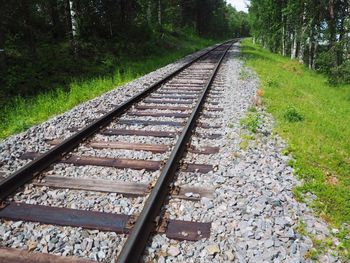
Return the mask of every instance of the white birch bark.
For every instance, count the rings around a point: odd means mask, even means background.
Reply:
[[[285,56],[286,56],[286,34],[285,23],[284,19],[285,21],[284,14],[282,17],[282,55]]]
[[[76,14],[73,7],[73,1],[71,0],[69,2],[70,9],[71,23],[72,27],[72,31],[73,41],[76,42],[77,32],[77,25]]]
[[[290,36],[292,36],[291,39],[291,59],[296,59],[297,55],[296,52],[297,54],[297,31],[295,30],[293,34]]]
[[[303,9],[302,21],[302,25],[300,39],[300,46],[298,56],[299,61],[302,65],[304,63],[304,59],[305,43],[305,33],[307,29],[306,20],[306,2],[304,2]]]
[[[158,0],[158,23],[161,27],[162,23],[162,15],[161,4],[161,0]]]

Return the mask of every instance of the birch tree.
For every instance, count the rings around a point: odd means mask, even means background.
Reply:
[[[349,6],[350,4],[348,0],[284,0],[280,1],[258,0],[251,0],[250,4],[249,12],[252,36],[259,43],[272,51],[280,53],[293,59],[297,59],[301,63],[307,62],[308,68],[313,69],[323,68],[327,63],[326,67],[337,67],[343,64],[349,57],[350,18],[349,13]],[[279,37],[275,37],[276,33]]]
[[[75,55],[77,55],[78,51],[77,42],[77,25],[76,14],[74,10],[73,0],[66,0],[66,10],[67,16],[68,36],[71,48],[72,53]]]

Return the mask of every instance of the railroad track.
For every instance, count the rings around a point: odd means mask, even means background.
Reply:
[[[195,201],[211,195],[211,190],[190,186],[174,187],[174,177],[178,170],[199,173],[207,173],[215,169],[215,166],[201,163],[185,163],[181,160],[186,151],[196,154],[215,154],[220,150],[210,145],[195,147],[189,145],[191,138],[196,137],[212,140],[218,139],[223,135],[214,131],[222,127],[215,121],[222,110],[219,101],[223,91],[220,87],[211,88],[224,57],[235,41],[228,41],[209,50],[109,112],[99,112],[104,115],[82,129],[71,127],[76,132],[66,140],[51,140],[47,142],[54,147],[45,153],[29,152],[22,155],[22,159],[33,160],[0,183],[0,198],[2,202],[0,218],[5,220],[37,222],[52,225],[75,227],[112,232],[129,236],[117,257],[117,262],[138,262],[143,253],[148,239],[153,232],[164,233],[171,239],[196,241],[210,236],[210,223],[175,220],[168,220],[163,207],[169,196]],[[114,193],[132,197],[140,196],[145,198],[142,210],[134,214],[121,214],[60,207],[22,202],[16,202],[13,196],[24,190],[23,186],[29,183],[36,187],[96,192]],[[109,180],[56,176],[52,171],[54,166],[60,163],[80,167],[88,166],[107,167],[137,171],[142,174],[146,171],[158,173],[147,183],[138,183]],[[2,248],[0,252],[0,262],[16,262],[20,257],[26,262],[75,262],[91,261],[74,258],[59,257],[38,253],[26,253],[16,250]],[[103,151],[107,157],[83,154],[78,149],[85,148]],[[130,152],[147,152],[146,159],[135,159]],[[124,153],[108,156],[108,151],[126,151],[133,158],[125,158]],[[134,138],[147,138],[140,141]]]

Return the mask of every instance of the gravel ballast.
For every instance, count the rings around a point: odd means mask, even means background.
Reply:
[[[79,105],[70,110],[65,113],[52,118],[42,124],[34,126],[22,133],[12,136],[5,140],[0,142],[0,176],[4,178],[30,161],[20,160],[19,158],[23,153],[31,151],[38,152],[46,152],[51,146],[47,144],[46,140],[53,139],[65,139],[75,133],[68,130],[71,128],[83,128],[93,120],[103,115],[99,111],[112,110],[115,106],[125,101],[161,79],[168,74],[179,68],[192,59],[205,52],[205,50],[202,50],[148,74],[125,85],[106,93],[101,96]]]
[[[30,161],[19,159],[22,154],[30,151],[43,153],[53,147],[46,142],[51,139],[65,139],[74,133],[69,128],[81,128],[102,115],[100,111],[112,110],[117,105],[125,101],[161,79],[166,75],[179,68],[193,58],[201,55],[204,50],[187,56],[183,59],[159,69],[125,85],[87,102],[79,105],[67,112],[29,129],[25,132],[10,137],[0,143],[0,176],[4,178]],[[120,250],[127,236],[116,234],[112,232],[103,232],[96,230],[85,230],[81,228],[56,226],[27,222],[16,222],[5,220],[0,220],[0,247],[18,248],[33,252],[39,252],[65,256],[69,255],[103,261],[110,262]],[[127,198],[113,193],[88,193],[83,191],[60,189],[54,189],[47,187],[38,187],[28,183],[24,188],[20,189],[9,201],[16,201],[26,203],[95,211],[131,214],[140,213],[146,197]],[[130,169],[115,169],[106,167],[86,166],[75,166],[61,163],[53,164],[52,169],[42,174],[78,178],[120,180],[118,181],[150,183],[159,176],[159,171],[152,172],[143,170],[139,171]],[[110,136],[96,135],[94,140],[113,141],[123,141],[145,143],[174,143],[176,139],[162,138],[121,136]],[[74,150],[75,154],[86,154],[103,157],[121,157],[120,151],[95,150],[83,145]],[[148,159],[160,160],[166,157],[168,153],[151,155],[147,152],[136,152],[124,151],[123,158]],[[160,130],[175,131],[179,128],[168,128],[159,126],[146,128],[150,130]],[[137,126],[115,125],[119,128],[137,128]],[[157,120],[170,120],[166,118],[157,118]],[[137,119],[131,115],[129,119]]]
[[[220,147],[220,152],[212,155],[203,155],[188,153],[184,157],[185,162],[215,165],[215,170],[205,174],[178,171],[175,185],[190,185],[213,189],[213,198],[204,197],[198,202],[171,198],[164,208],[170,219],[206,222],[212,222],[211,237],[195,242],[169,240],[164,234],[157,234],[151,237],[144,255],[145,262],[311,262],[309,255],[314,245],[308,234],[326,238],[332,234],[326,223],[315,217],[312,212],[305,204],[297,202],[293,196],[292,189],[299,183],[288,163],[291,157],[283,155],[286,144],[279,136],[273,133],[274,122],[272,117],[261,107],[257,109],[262,121],[256,134],[252,135],[239,123],[256,100],[255,95],[259,85],[258,79],[253,72],[243,69],[250,74],[242,78],[240,73],[244,65],[239,56],[239,45],[235,43],[224,62],[214,84],[213,90],[223,89],[223,95],[215,96],[207,101],[219,101],[219,105],[204,105],[211,107],[224,107],[224,112],[203,111],[216,117],[208,119],[202,116],[200,122],[223,127],[219,129],[196,128],[196,132],[202,134],[223,134],[221,139],[211,139],[195,136],[191,137],[191,145],[197,147],[205,146]],[[64,139],[74,133],[66,130],[73,127],[83,127],[92,120],[101,116],[100,110],[111,110],[113,106],[121,103],[180,66],[199,52],[147,75],[126,85],[80,105],[65,113],[53,118],[22,133],[11,137],[0,143],[0,176],[6,177],[29,161],[18,159],[24,152],[33,151],[43,153],[52,147],[47,143],[47,139]],[[0,220],[0,247],[9,247],[64,256],[69,255],[108,262],[112,261],[126,240],[126,236],[113,233],[70,227],[62,227],[28,222]],[[54,189],[28,184],[10,199],[20,202],[95,211],[134,214],[140,212],[147,197],[127,198],[117,194],[80,191],[76,190]],[[69,164],[59,163],[43,174],[76,178],[103,179],[148,183],[153,181],[160,175],[159,171],[141,171],[91,166],[74,166]],[[86,145],[82,145],[75,150],[75,154],[104,157],[116,157],[151,160],[164,160],[170,153],[154,154],[144,152],[94,149]],[[95,136],[93,140],[175,144],[176,138],[165,138],[124,136],[105,136],[100,134]],[[125,116],[121,119],[158,120],[179,122],[185,120],[180,118]],[[322,262],[341,262],[334,251],[327,251],[318,259]],[[146,126],[147,130],[172,131],[181,131],[178,127],[155,126]],[[111,123],[108,128],[138,128],[134,126]],[[255,137],[248,141],[248,147],[242,147],[242,141],[247,137]],[[305,227],[302,236],[300,229],[301,224]]]
[[[292,189],[299,183],[294,175],[293,169],[288,166],[288,161],[292,158],[281,154],[287,145],[277,135],[272,132],[274,124],[272,117],[261,108],[257,110],[262,120],[257,133],[246,149],[241,149],[240,145],[244,137],[249,132],[241,126],[240,119],[246,115],[248,110],[256,100],[255,95],[259,85],[257,77],[250,71],[249,77],[241,78],[240,73],[244,66],[239,57],[239,45],[235,45],[222,69],[224,75],[225,89],[223,103],[219,105],[224,108],[223,116],[217,119],[214,123],[223,123],[223,128],[216,131],[226,135],[221,140],[204,140],[196,137],[192,139],[192,144],[200,146],[208,145],[221,147],[220,153],[209,156],[205,155],[187,154],[185,161],[218,165],[218,170],[207,174],[203,174],[179,172],[176,185],[186,184],[203,187],[214,187],[214,199],[203,197],[200,202],[194,202],[176,199],[171,199],[165,207],[166,214],[172,219],[192,220],[202,222],[212,222],[211,237],[197,242],[181,242],[170,240],[164,235],[157,234],[151,238],[144,256],[145,260],[163,262],[312,262],[308,255],[313,248],[313,241],[307,236],[311,234],[324,237],[329,236],[329,231],[326,223],[315,217],[305,204],[297,202],[293,196]],[[320,255],[320,262],[338,262],[335,251],[326,251],[325,255]],[[305,230],[308,234],[304,236],[297,232],[301,224],[306,225]]]

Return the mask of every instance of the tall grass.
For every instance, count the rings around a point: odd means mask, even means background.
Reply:
[[[10,102],[0,109],[0,139],[4,139],[10,135],[23,131],[34,125],[46,120],[50,117],[57,114],[62,113],[83,102],[93,98],[139,77],[186,55],[213,44],[215,41],[203,39],[193,36],[189,36],[188,38],[177,43],[177,49],[159,49],[156,55],[151,55],[139,58],[125,56],[120,58],[113,74],[86,79],[72,80],[68,88],[59,87],[47,92],[28,98],[18,97],[10,100]]]
[[[318,197],[311,204],[319,214],[323,218],[335,226],[343,229],[339,235],[343,242],[340,246],[345,246],[348,250],[350,246],[350,239],[342,238],[349,234],[346,224],[350,224],[350,93],[350,85],[336,86],[330,86],[324,76],[308,69],[297,62],[269,52],[255,45],[249,40],[244,40],[243,45],[243,52],[248,66],[252,67],[260,77],[262,88],[265,89],[264,102],[277,121],[277,132],[289,142],[289,150],[296,159],[294,166],[298,174],[303,180],[303,185],[295,189],[295,193],[298,198],[303,199],[306,193],[313,193]]]

